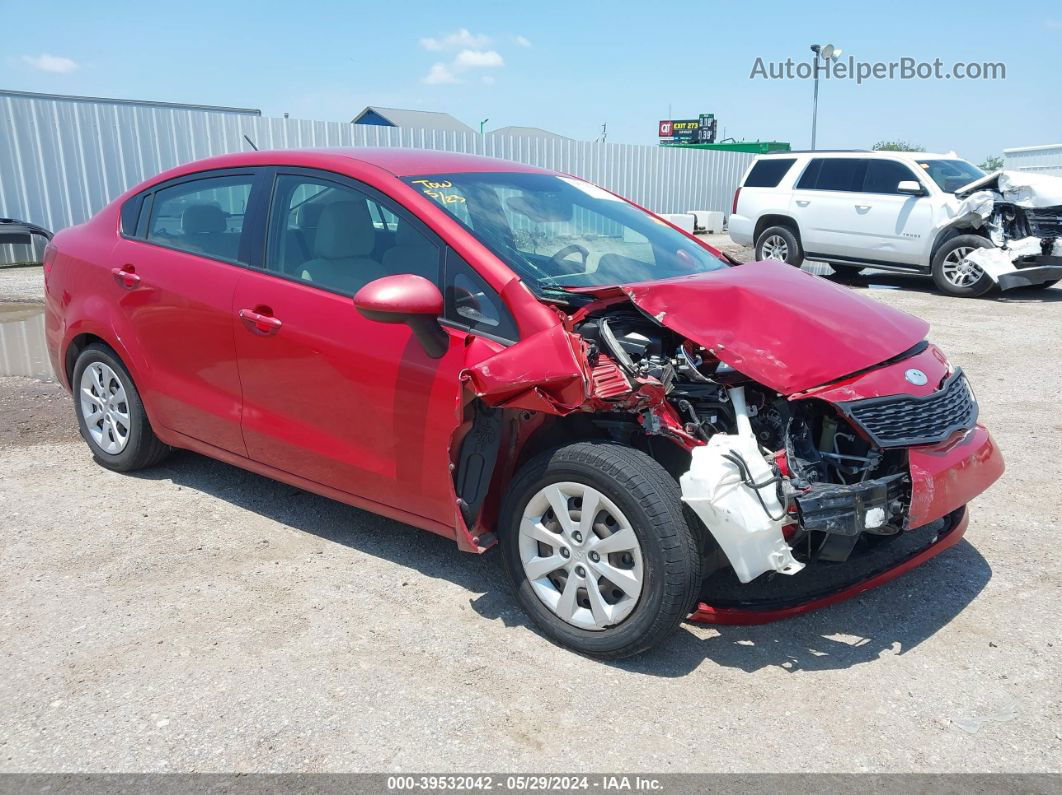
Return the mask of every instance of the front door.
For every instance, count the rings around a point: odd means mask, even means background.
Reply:
[[[343,177],[302,173],[277,174],[262,271],[246,271],[236,286],[234,306],[239,318],[235,342],[244,398],[243,432],[250,458],[318,483],[450,525],[456,511],[450,483],[448,448],[456,425],[460,393],[459,373],[464,365],[464,333],[450,328],[451,346],[441,359],[430,359],[406,325],[368,321],[354,307],[351,296],[366,283],[387,274],[413,272],[440,283],[442,247],[391,202]]]

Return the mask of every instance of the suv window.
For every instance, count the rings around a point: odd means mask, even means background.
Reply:
[[[863,191],[868,193],[891,194],[898,194],[897,187],[899,182],[913,180],[917,182],[917,178],[907,166],[896,161],[881,159],[869,159],[863,186]]]
[[[255,174],[248,173],[238,175],[200,178],[165,187],[155,192],[147,234],[147,241],[217,259],[236,262],[241,261],[239,257],[244,218]]]
[[[802,189],[811,189],[835,191],[861,192],[863,188],[864,175],[866,171],[868,160],[863,158],[814,158],[809,164],[795,187]]]
[[[279,174],[275,181],[272,208],[264,266],[267,270],[335,292],[351,296],[366,284],[383,276],[408,273],[423,276],[439,286],[442,249],[403,211],[387,200],[326,176]]]
[[[756,161],[745,180],[743,187],[757,187],[772,188],[776,187],[795,162],[795,158],[773,158]]]

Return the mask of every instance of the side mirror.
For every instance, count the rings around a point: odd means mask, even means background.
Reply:
[[[353,301],[356,308],[368,320],[385,323],[403,323],[410,327],[430,358],[441,358],[448,349],[449,337],[438,321],[443,312],[444,303],[442,294],[436,285],[423,277],[410,274],[403,274],[383,277],[368,283],[355,294]]]
[[[917,180],[903,180],[898,183],[896,189],[898,193],[918,196],[927,194],[925,189]]]

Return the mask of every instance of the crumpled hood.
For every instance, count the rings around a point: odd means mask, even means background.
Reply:
[[[710,350],[721,361],[777,392],[788,395],[821,385],[895,357],[924,339],[929,327],[925,321],[889,307],[853,291],[783,263],[757,262],[681,278],[626,286],[621,289],[637,307],[669,329]]]

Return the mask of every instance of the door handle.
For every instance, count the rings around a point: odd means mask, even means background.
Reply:
[[[871,205],[855,204],[857,205],[854,205],[857,210],[861,211],[865,211],[871,209]]]
[[[238,315],[249,330],[261,336],[268,336],[277,333],[282,326],[282,322],[277,318],[273,317],[270,310],[265,307],[256,307],[255,311],[247,308],[240,309]]]
[[[129,263],[121,267],[116,267],[111,270],[112,275],[116,283],[121,287],[125,289],[133,289],[139,285],[141,281],[141,277],[135,273],[135,267]]]
[[[810,204],[810,200],[796,200],[796,204],[799,206],[804,207]]]

